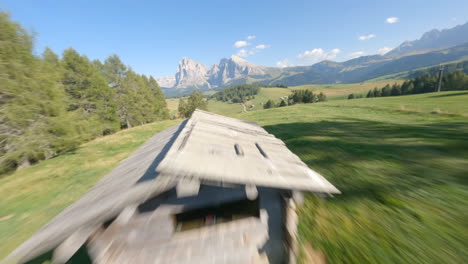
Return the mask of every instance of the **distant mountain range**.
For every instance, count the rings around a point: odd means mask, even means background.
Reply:
[[[468,42],[468,22],[462,25],[459,25],[453,28],[440,30],[436,29],[431,30],[423,34],[421,38],[417,40],[404,42],[396,48],[392,50],[386,54],[387,56],[392,55],[398,55],[405,54],[411,52],[420,52],[452,47]]]
[[[323,61],[310,66],[301,66],[281,68],[260,66],[234,55],[227,59],[223,57],[219,64],[213,64],[209,69],[203,64],[185,57],[180,61],[175,76],[164,76],[157,79],[166,95],[180,95],[185,94],[196,88],[202,91],[224,88],[234,84],[249,83],[282,84],[290,86],[308,84],[347,83],[360,82],[382,76],[458,60],[468,59],[468,23],[449,29],[439,30],[435,29],[423,34],[420,39],[412,41],[406,41],[396,48],[384,55],[378,55],[364,56],[343,62]]]

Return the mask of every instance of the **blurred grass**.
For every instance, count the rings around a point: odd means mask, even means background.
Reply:
[[[243,109],[242,105],[239,103],[227,103],[219,101],[212,99],[211,98],[208,102],[208,111],[219,114],[224,115],[233,115],[241,113]]]
[[[340,101],[331,101],[324,104],[333,105],[339,107],[350,107],[376,109],[384,109],[396,111],[417,112],[421,112],[437,114],[447,114],[468,116],[468,91],[449,91],[451,92],[430,93],[407,96],[384,97],[376,98],[364,98]]]
[[[179,98],[167,98],[166,100],[168,111],[169,109],[170,116],[177,116],[178,114],[178,110]],[[184,98],[185,100],[187,99],[185,98]]]
[[[449,113],[466,113],[468,109],[468,95],[455,92],[372,99],[348,100],[271,109],[243,114],[237,117],[258,122],[271,133],[285,142],[290,149],[312,168],[320,173],[343,192],[327,201],[308,195],[305,203],[299,210],[300,223],[299,228],[301,245],[309,244],[325,254],[329,263],[465,263],[468,258],[468,158],[468,120],[465,116],[430,114],[434,105]],[[405,107],[422,111],[401,111],[398,101],[405,103]]]
[[[320,173],[341,190],[342,194],[325,201],[309,195],[299,210],[300,223],[299,230],[301,244],[309,244],[325,254],[329,263],[464,263],[468,257],[468,191],[467,187],[468,161],[468,93],[458,91],[396,97],[345,100],[294,106],[242,113],[240,104],[216,103],[218,113],[257,122],[286,143],[288,147],[312,168]],[[181,121],[175,120],[156,123],[124,131],[87,143],[75,151],[21,170],[0,180],[0,260],[8,253],[54,216],[78,198],[98,180],[155,133]]]
[[[65,208],[80,197],[102,177],[118,164],[122,160],[128,156],[153,135],[180,122],[180,120],[173,120],[154,123],[122,131],[87,143],[81,146],[76,150],[27,168],[21,169],[10,175],[4,176],[0,179],[0,260],[33,234],[37,230]]]
[[[396,83],[399,84],[405,80],[396,80],[391,79],[387,80],[384,80],[367,82],[346,84],[317,84],[309,85],[293,86],[288,88],[292,90],[299,89],[305,89],[313,91],[314,93],[318,93],[323,92],[327,96],[328,100],[338,100],[347,99],[348,95],[352,93],[356,94],[362,94],[365,96],[370,89],[381,88],[388,84],[392,85]]]

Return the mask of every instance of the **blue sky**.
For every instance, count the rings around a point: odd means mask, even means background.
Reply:
[[[353,1],[304,1],[282,0],[257,1],[253,0],[209,1],[196,0],[188,1],[136,1],[98,1],[0,0],[0,8],[10,13],[13,19],[28,29],[36,32],[36,52],[40,54],[46,45],[58,53],[71,46],[92,59],[103,59],[112,54],[118,54],[124,62],[140,73],[157,76],[174,74],[179,60],[185,56],[208,65],[219,62],[221,58],[237,53],[253,63],[268,66],[309,65],[325,58],[341,61],[363,54],[375,54],[385,48],[394,48],[403,41],[419,38],[422,33],[434,28],[448,28],[468,21],[468,0],[435,1],[431,0]]]

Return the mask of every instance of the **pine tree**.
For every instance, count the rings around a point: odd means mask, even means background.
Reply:
[[[32,54],[33,42],[31,35],[17,24],[12,22],[7,14],[0,12],[0,114],[0,174],[14,169],[19,166],[25,166],[43,159],[50,158],[79,144],[74,127],[74,120],[66,113],[65,96],[59,80],[60,72],[55,69],[57,61],[50,50],[44,51],[44,59],[38,58]]]
[[[87,138],[90,139],[100,135],[111,133],[118,130],[118,120],[115,111],[115,105],[114,101],[115,93],[107,84],[105,79],[97,68],[89,61],[87,57],[82,56],[72,49],[68,49],[64,51],[61,63],[63,70],[62,84],[64,85],[65,90],[69,97],[68,110],[73,111],[76,117],[80,120],[81,128],[87,134]]]
[[[322,93],[324,92],[320,92],[320,94],[318,96],[318,100],[319,102],[323,102],[327,100],[327,98],[325,94]]]
[[[274,103],[270,98],[263,106],[264,110],[265,109],[273,108],[275,104]]]

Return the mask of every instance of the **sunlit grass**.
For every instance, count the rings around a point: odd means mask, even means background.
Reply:
[[[439,93],[401,97],[336,101],[323,103],[277,108],[243,114],[238,117],[257,122],[286,143],[288,147],[313,169],[318,171],[343,192],[327,201],[307,195],[305,204],[299,209],[300,223],[299,227],[301,244],[310,245],[324,253],[329,263],[463,263],[467,258],[468,224],[468,191],[467,185],[468,159],[468,118],[460,115],[468,111],[468,95],[455,92]],[[455,114],[430,114],[434,105],[446,112]],[[408,111],[399,109],[402,103]]]
[[[347,96],[352,93],[357,94],[361,94],[365,96],[370,89],[381,88],[388,84],[392,85],[396,83],[401,84],[404,80],[385,80],[381,81],[365,82],[360,83],[344,84],[321,84],[305,85],[288,87],[293,90],[296,89],[306,89],[311,90],[317,93],[323,92],[327,96],[329,100],[336,100],[347,99]]]
[[[324,253],[329,263],[464,263],[468,256],[466,251],[468,238],[468,192],[467,188],[468,154],[468,92],[444,92],[409,96],[334,101],[304,105],[299,105],[241,113],[241,105],[215,102],[218,113],[257,122],[280,139],[309,166],[320,173],[343,192],[326,201],[307,195],[305,204],[299,208],[300,223],[299,227],[301,244],[308,244]],[[107,173],[153,134],[179,122],[175,120],[152,124],[125,131],[87,143],[75,151],[22,170],[0,179],[0,238],[0,259],[67,206],[76,200],[100,178]],[[432,113],[436,107],[440,113]]]

